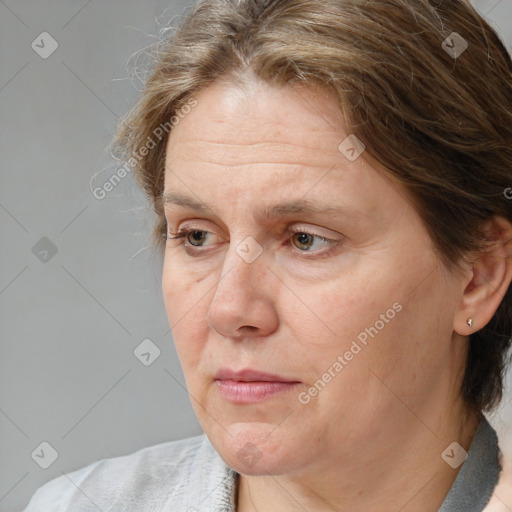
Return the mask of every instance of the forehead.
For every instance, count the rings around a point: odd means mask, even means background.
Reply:
[[[294,191],[294,198],[319,199],[321,195],[334,200],[341,192],[345,199],[350,198],[354,209],[360,209],[358,203],[366,203],[366,210],[376,208],[383,187],[390,184],[388,179],[375,165],[375,160],[370,164],[365,153],[352,162],[339,149],[340,144],[351,135],[345,127],[342,116],[335,99],[325,91],[296,86],[277,87],[258,82],[245,87],[221,82],[212,85],[195,96],[197,104],[173,129],[168,141],[166,157],[165,193],[180,193],[195,196],[200,202],[209,203],[209,198],[215,201],[216,194],[225,198],[227,194],[218,192],[230,190],[230,202],[236,202],[243,191],[247,198],[251,190],[255,205],[263,197],[277,196]]]
[[[192,144],[200,138],[203,144],[210,143],[210,148],[214,149],[215,144],[223,145],[226,152],[231,144],[233,152],[237,146],[244,147],[246,154],[252,145],[267,144],[266,148],[274,153],[285,146],[287,150],[300,153],[304,150],[313,149],[337,151],[337,146],[347,135],[335,98],[324,90],[314,89],[301,85],[271,86],[258,80],[242,85],[220,82],[214,83],[195,96],[198,105],[173,128],[168,141],[167,153],[171,155],[185,144]]]

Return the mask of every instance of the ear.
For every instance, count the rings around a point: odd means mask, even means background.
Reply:
[[[472,258],[473,264],[468,270],[468,277],[459,308],[454,319],[454,329],[459,335],[467,336],[484,327],[492,318],[506,294],[512,279],[512,224],[502,217],[495,217],[485,224],[484,230],[489,242],[487,248],[476,254]],[[468,325],[468,318],[472,318],[472,326]]]

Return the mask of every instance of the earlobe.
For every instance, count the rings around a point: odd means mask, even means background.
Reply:
[[[503,299],[508,289],[512,279],[512,223],[501,217],[496,217],[487,223],[485,231],[488,238],[488,247],[474,256],[472,267],[472,273],[462,295],[460,307],[454,319],[454,331],[463,336],[467,336],[484,327],[491,320]]]

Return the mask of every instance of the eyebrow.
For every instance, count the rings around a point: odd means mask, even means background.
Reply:
[[[292,214],[312,214],[323,215],[330,214],[345,215],[349,216],[359,213],[348,206],[336,205],[331,205],[320,203],[314,203],[299,199],[300,200],[290,201],[273,205],[265,205],[258,207],[254,217],[261,220],[272,220]],[[164,205],[176,205],[190,208],[199,212],[213,211],[208,205],[184,194],[176,192],[168,192],[161,195]]]

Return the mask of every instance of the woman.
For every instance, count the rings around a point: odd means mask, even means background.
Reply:
[[[471,6],[462,1],[406,0],[208,0],[201,3],[157,51],[158,60],[139,101],[122,126],[117,143],[156,211],[155,243],[164,253],[162,286],[166,308],[191,400],[205,435],[146,448],[131,455],[100,461],[51,482],[39,489],[26,510],[193,511],[483,511],[499,479],[500,455],[495,432],[482,414],[500,402],[505,359],[511,336],[512,206],[506,191],[512,181],[512,62],[499,38]]]

